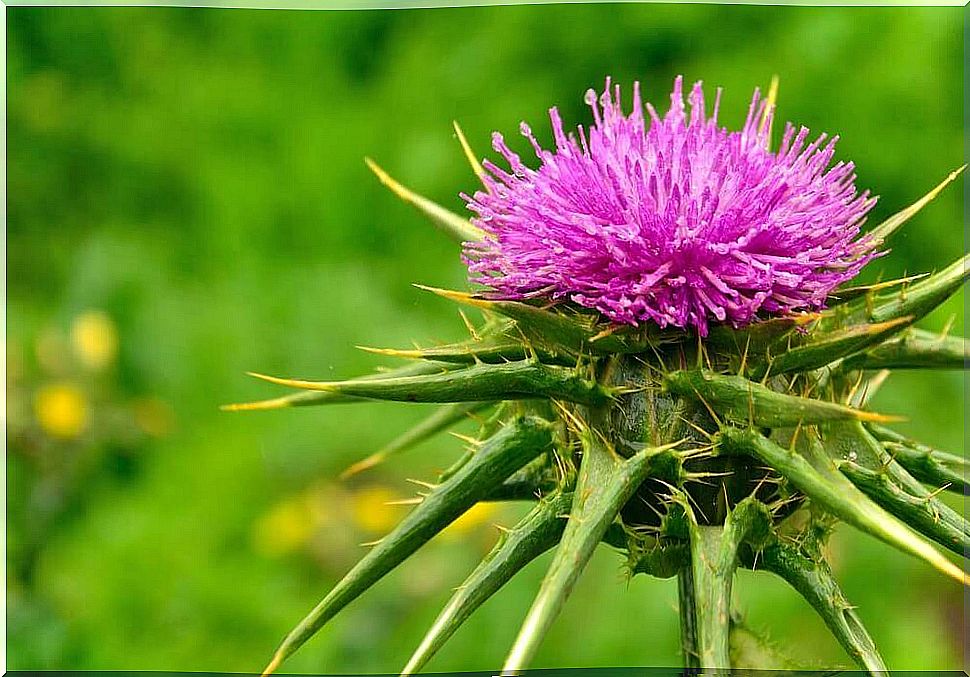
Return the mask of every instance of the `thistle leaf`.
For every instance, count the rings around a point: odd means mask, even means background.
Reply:
[[[646,328],[627,327],[599,322],[597,316],[591,314],[559,312],[516,301],[490,300],[462,292],[439,289],[415,284],[419,288],[433,293],[458,303],[491,311],[513,320],[526,338],[540,346],[580,354],[628,354],[648,351],[664,338],[662,334]]]
[[[793,660],[788,656],[781,653],[778,648],[767,638],[747,625],[737,618],[732,618],[730,628],[730,655],[732,670],[736,671],[759,670],[769,665],[776,670],[792,669],[796,667]]]
[[[898,332],[913,321],[911,317],[903,317],[880,323],[869,323],[854,325],[832,331],[812,334],[801,344],[783,351],[762,365],[751,370],[750,378],[761,379],[768,373],[775,375],[787,373],[810,371],[821,367],[883,341],[888,337]]]
[[[882,445],[892,457],[916,479],[933,487],[943,488],[970,496],[970,464],[965,458],[922,445],[912,446],[891,442],[883,442]]]
[[[914,328],[910,328],[900,335],[866,350],[846,358],[842,364],[845,369],[966,369],[970,363],[970,345],[966,338],[942,335]]]
[[[712,346],[737,353],[748,352],[759,355],[767,352],[770,347],[775,345],[796,330],[822,318],[821,314],[806,312],[779,317],[775,317],[752,323],[739,329],[723,324],[712,325],[706,341]]]
[[[965,494],[970,494],[970,461],[961,456],[936,449],[910,439],[886,427],[870,424],[867,429],[899,463],[920,481],[935,487],[948,486],[955,491],[961,491]]]
[[[635,541],[625,548],[629,551],[628,564],[630,570],[633,575],[643,573],[658,578],[670,578],[675,576],[689,564],[690,556],[688,545],[682,541],[672,541],[668,543],[662,543],[655,539],[651,539],[646,546]]]
[[[830,513],[860,530],[868,533],[899,549],[923,560],[943,573],[970,586],[970,577],[927,542],[872,501],[841,474],[829,457],[814,444],[808,444],[805,452],[808,456],[781,447],[754,430],[722,427],[719,436],[719,444],[736,451],[747,453],[776,470],[811,500]]]
[[[509,424],[483,445],[476,455],[451,477],[432,490],[401,522],[393,531],[378,542],[301,622],[285,638],[263,674],[272,673],[284,660],[301,646],[344,607],[359,596],[429,540],[498,486],[506,478],[534,458],[552,447],[553,439],[550,424],[535,418],[521,418]]]
[[[252,375],[272,383],[300,389],[320,391],[378,400],[442,403],[449,402],[491,401],[536,398],[551,398],[592,405],[605,403],[612,397],[612,393],[595,382],[583,378],[573,370],[555,366],[546,366],[533,359],[501,364],[480,364],[438,374],[401,377],[376,380],[355,380],[336,382],[322,382],[286,379],[256,374]]]
[[[527,615],[503,668],[502,675],[515,674],[526,667],[569,595],[597,545],[623,506],[649,474],[652,458],[676,445],[644,449],[625,461],[620,461],[595,430],[586,428],[581,434],[583,454],[570,514],[562,539],[536,598]]]
[[[888,674],[888,670],[873,641],[852,605],[846,599],[825,559],[810,557],[797,547],[777,540],[759,551],[757,562],[758,566],[778,575],[796,590],[813,607],[848,654],[859,666],[874,675]]]
[[[558,542],[566,525],[565,516],[573,499],[573,493],[557,493],[542,500],[512,529],[504,532],[493,549],[456,591],[402,671],[402,676],[414,674],[419,671],[476,609],[492,596],[519,571]]]
[[[888,453],[860,422],[831,424],[823,429],[824,443],[830,457],[834,458],[837,466],[857,487],[883,508],[927,537],[959,554],[970,552],[970,523],[964,517],[937,498]]]
[[[298,393],[271,399],[251,402],[221,405],[220,409],[224,411],[244,411],[269,410],[296,407],[344,403],[357,403],[367,399],[338,393],[321,391]],[[457,369],[461,365],[456,365],[444,362],[435,362],[429,361],[416,363],[374,374],[358,377],[357,381],[371,381],[410,376],[434,374],[453,369]]]
[[[403,186],[389,175],[370,158],[365,158],[365,163],[384,185],[404,201],[414,206],[426,216],[440,229],[460,243],[470,241],[479,241],[485,239],[485,233],[466,219]]]
[[[907,316],[912,316],[914,322],[926,315],[959,290],[970,274],[970,254],[966,254],[946,268],[923,279],[910,286],[904,287],[896,294],[876,296],[871,302],[871,311],[866,303],[869,321],[880,323]]]
[[[924,535],[959,555],[964,555],[970,551],[970,524],[948,506],[926,496],[918,497],[903,489],[891,479],[888,473],[871,470],[851,461],[841,461],[836,464],[841,471],[851,482],[876,503],[898,518]]]
[[[406,450],[426,440],[440,432],[463,420],[470,415],[487,408],[492,403],[471,403],[459,402],[437,408],[432,414],[390,442],[373,454],[360,461],[354,463],[341,473],[340,479],[344,480],[381,463],[391,456]]]
[[[967,166],[965,164],[952,172],[939,184],[916,202],[893,215],[869,232],[868,237],[875,246],[879,246],[886,240],[907,221],[931,201],[950,183],[956,179]]]
[[[765,386],[738,376],[718,374],[707,370],[681,370],[667,373],[664,383],[669,391],[682,396],[695,398],[706,404],[716,417],[722,417],[737,423],[751,423],[758,426],[775,427],[792,427],[801,423],[805,424],[839,420],[885,421],[893,419],[886,416],[829,402],[776,392]]]
[[[830,294],[826,301],[828,305],[837,305],[860,297],[871,296],[878,292],[891,288],[910,284],[913,282],[927,277],[930,273],[922,273],[917,275],[909,276],[871,284],[845,287],[840,288]]]
[[[362,350],[373,353],[398,358],[431,360],[451,363],[472,364],[479,362],[498,363],[523,360],[534,355],[544,364],[571,366],[576,364],[576,357],[559,353],[541,346],[535,348],[509,336],[491,336],[475,340],[471,340],[427,348],[402,350],[373,348],[358,346]]]

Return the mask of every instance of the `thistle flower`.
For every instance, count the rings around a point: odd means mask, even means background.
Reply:
[[[864,217],[876,202],[866,191],[857,196],[853,163],[840,162],[829,168],[837,139],[821,135],[809,143],[809,129],[787,125],[778,151],[768,150],[774,107],[755,90],[742,130],[733,132],[718,126],[719,91],[709,118],[700,81],[690,91],[688,113],[678,76],[664,118],[648,103],[649,121],[644,118],[638,83],[634,85],[632,113],[624,115],[618,85],[612,93],[609,78],[599,100],[592,89],[585,95],[594,117],[594,127],[567,136],[557,109],[550,110],[556,150],[543,150],[525,122],[521,129],[542,165],[530,170],[495,132],[492,147],[508,161],[512,174],[487,161],[486,190],[463,196],[476,217],[471,221],[489,235],[485,240],[465,244],[465,258],[474,281],[493,289],[492,298],[568,300],[599,311],[613,321],[633,325],[653,321],[662,326],[695,327],[704,337],[712,320],[740,327],[751,322],[760,311],[772,314],[823,307],[830,291],[853,277],[875,254],[872,240],[857,240]]]
[[[484,294],[431,290],[485,316],[477,325],[463,315],[472,338],[456,343],[408,350],[368,349],[379,354],[412,360],[404,367],[337,383],[260,376],[302,392],[226,408],[239,411],[374,400],[444,404],[428,418],[344,473],[360,472],[471,416],[480,423],[478,438],[465,438],[469,449],[422,494],[412,511],[347,573],[286,637],[265,671],[271,672],[346,607],[443,529],[483,501],[532,501],[534,507],[461,584],[403,670],[404,675],[420,670],[474,611],[531,561],[555,547],[551,564],[504,665],[503,675],[526,668],[596,548],[603,544],[624,554],[630,573],[677,579],[685,666],[708,669],[792,667],[762,646],[746,658],[743,647],[758,641],[732,608],[732,586],[739,566],[779,576],[812,605],[855,663],[876,675],[888,670],[855,608],[847,601],[824,558],[826,540],[837,521],[874,536],[966,585],[969,576],[932,544],[965,556],[970,550],[970,523],[936,496],[943,488],[970,493],[967,460],[910,440],[884,425],[894,418],[868,410],[867,402],[892,369],[961,369],[970,357],[966,340],[912,327],[959,289],[968,277],[968,256],[931,275],[856,287],[844,285],[897,230],[960,173],[954,172],[928,194],[860,237],[860,227],[874,200],[856,193],[851,164],[830,165],[834,142],[787,129],[777,153],[767,149],[774,99],[755,96],[741,132],[727,132],[705,113],[701,87],[693,88],[689,121],[677,81],[670,111],[646,128],[637,94],[629,117],[608,85],[598,108],[590,95],[596,127],[571,140],[553,110],[556,152],[543,151],[531,136],[542,166],[528,170],[497,136],[495,145],[514,173],[478,161],[456,124],[458,137],[485,190],[465,199],[478,216],[470,222],[402,186],[369,160],[380,180],[461,243],[473,276],[491,289]],[[631,326],[647,323],[668,327],[660,333]]]

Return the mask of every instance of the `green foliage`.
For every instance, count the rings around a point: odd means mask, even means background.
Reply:
[[[620,5],[501,8],[395,12],[296,13],[189,9],[8,8],[8,572],[8,665],[12,668],[251,670],[272,651],[272,643],[357,559],[357,542],[382,536],[356,520],[328,526],[376,487],[402,494],[401,469],[424,478],[451,462],[454,443],[439,439],[344,488],[326,481],[427,414],[422,407],[383,405],[227,417],[215,405],[266,393],[238,378],[244,369],[332,378],[372,371],[375,362],[352,345],[408,345],[413,338],[460,339],[450,306],[408,287],[414,281],[460,289],[464,278],[453,247],[407,206],[387,198],[361,161],[368,154],[420,191],[460,213],[457,193],[477,185],[449,131],[457,118],[481,156],[492,128],[511,134],[524,117],[542,137],[545,108],[558,103],[567,121],[587,121],[580,93],[610,73],[622,83],[639,77],[655,98],[678,72],[726,87],[724,111],[741,109],[752,86],[781,75],[780,116],[841,133],[840,156],[857,162],[861,183],[883,195],[873,223],[911,202],[961,161],[962,111],[956,97],[963,62],[959,9],[854,9]],[[848,549],[836,532],[833,567],[895,668],[959,665],[961,632],[947,619],[959,613],[956,589],[876,543],[854,540]],[[383,595],[364,600],[288,663],[296,671],[390,672],[415,647],[452,586],[492,543],[458,546],[445,533],[417,556],[424,587],[392,572]],[[638,576],[627,587],[614,585],[617,557],[596,554],[535,663],[588,665],[678,661],[672,584]],[[940,449],[961,450],[962,381],[959,374],[898,374],[873,398],[873,409],[911,415],[899,429]],[[959,191],[950,189],[894,236],[892,255],[873,264],[863,283],[936,268],[961,254]],[[491,665],[497,658],[482,636],[512,639],[507,608],[525,608],[543,574],[528,566],[502,589],[503,604],[484,605],[430,664],[436,671]],[[736,590],[759,624],[768,622],[802,662],[847,660],[790,591],[765,584]],[[95,374],[49,363],[43,345],[91,307],[105,310],[117,327],[120,348],[112,368]],[[34,408],[39,392],[66,379],[84,394],[97,425],[72,440],[50,436]],[[920,325],[945,335],[948,316],[963,308],[959,295]],[[652,631],[630,638],[615,632],[615,617],[634,617]],[[889,600],[882,583],[890,575],[909,582]],[[330,394],[307,392],[286,400],[291,405],[316,403]],[[84,459],[80,474],[62,473],[64,459]],[[514,507],[491,517],[510,525],[519,519]],[[145,410],[169,424],[143,428]],[[960,315],[950,333],[964,333]]]

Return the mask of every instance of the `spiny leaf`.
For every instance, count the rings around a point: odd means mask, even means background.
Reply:
[[[719,436],[719,443],[731,450],[747,453],[776,470],[816,504],[849,524],[925,561],[940,571],[965,584],[970,584],[970,577],[919,536],[868,498],[839,472],[830,458],[814,444],[807,444],[804,450],[812,462],[800,453],[781,447],[754,430],[722,427]]]
[[[950,183],[956,179],[967,166],[965,164],[952,172],[938,185],[916,202],[893,215],[869,232],[868,237],[875,246],[880,245],[894,233],[901,226],[930,202]]]
[[[594,429],[586,429],[581,435],[583,454],[570,514],[561,543],[557,548],[552,562],[506,661],[502,673],[506,675],[514,674],[525,668],[571,592],[575,583],[588,562],[595,548],[622,507],[649,473],[651,458],[675,445],[645,449],[622,463]]]
[[[512,399],[545,398],[559,399],[584,404],[603,404],[611,398],[611,392],[567,368],[544,365],[533,359],[501,364],[480,364],[438,374],[373,380],[356,380],[337,382],[321,382],[287,379],[255,374],[253,376],[276,384],[308,390],[322,391],[380,400],[419,402],[495,401]]]
[[[499,485],[507,477],[535,457],[551,448],[553,440],[550,424],[535,418],[521,418],[509,424],[492,438],[455,474],[432,490],[401,522],[396,528],[376,545],[285,638],[263,674],[271,673],[290,655],[300,647],[340,610],[359,596],[429,540]]]
[[[954,491],[961,491],[966,494],[970,494],[970,461],[962,456],[939,450],[913,440],[886,427],[871,424],[866,427],[897,461],[919,480],[935,487],[941,487],[949,484]]]
[[[601,323],[595,315],[551,310],[516,301],[490,300],[462,292],[439,289],[420,285],[415,286],[461,304],[476,307],[494,312],[514,320],[524,336],[539,346],[568,351],[577,354],[628,354],[648,351],[662,339],[663,335],[652,329],[626,327]]]
[[[843,362],[843,368],[851,369],[966,369],[970,363],[970,345],[966,338],[942,335],[914,328],[910,328],[900,335],[848,358]]]
[[[759,380],[768,373],[773,375],[814,370],[875,344],[898,332],[913,321],[911,317],[903,317],[880,323],[865,323],[837,329],[833,331],[811,334],[800,344],[780,352],[762,365],[751,370],[750,377]]]
[[[911,315],[914,322],[926,315],[959,290],[970,274],[970,255],[969,253],[943,270],[933,274],[894,294],[877,296],[872,300],[870,311],[867,302],[868,319],[872,322],[884,322]]]
[[[919,481],[938,488],[944,488],[970,496],[970,468],[966,459],[958,456],[926,447],[913,447],[892,442],[884,442],[883,446],[895,460]]]
[[[390,456],[408,449],[461,421],[470,415],[487,408],[491,403],[473,403],[459,402],[437,408],[432,414],[410,429],[402,434],[368,457],[351,465],[341,473],[340,478],[346,479],[383,462]]]
[[[776,541],[758,552],[757,565],[779,576],[795,589],[813,607],[848,654],[859,666],[874,675],[888,674],[888,670],[873,641],[852,605],[845,598],[827,562],[821,558],[812,558],[796,547],[780,541]]]
[[[520,570],[559,541],[566,524],[565,516],[573,499],[573,493],[557,493],[542,500],[513,528],[503,533],[495,547],[462,584],[442,611],[403,670],[402,675],[410,675],[420,670],[477,608],[493,595]]]
[[[626,547],[629,553],[628,566],[633,575],[644,573],[657,578],[670,578],[677,575],[690,561],[690,553],[686,543],[679,541],[661,542],[657,539],[650,538],[646,543],[635,541]]]
[[[914,496],[893,482],[888,473],[871,470],[851,461],[838,461],[837,465],[856,487],[889,512],[927,537],[946,547],[958,555],[964,555],[970,551],[970,524],[947,506],[924,497]]]
[[[541,346],[535,348],[511,337],[505,336],[490,336],[484,338],[425,348],[404,350],[373,348],[357,346],[365,351],[386,356],[410,359],[421,359],[463,364],[472,364],[477,362],[498,363],[522,360],[534,355],[545,364],[571,366],[576,364],[575,356],[558,353]]]
[[[706,342],[714,347],[738,353],[747,352],[753,355],[760,355],[767,352],[770,347],[778,345],[786,337],[817,320],[822,316],[818,313],[810,313],[806,312],[758,321],[738,329],[722,324],[712,326]]]
[[[867,495],[886,510],[924,535],[959,554],[963,554],[970,545],[970,525],[964,517],[941,501],[895,460],[888,453],[860,422],[848,422],[825,426],[822,430],[825,449],[847,477]]]
[[[370,158],[365,158],[365,162],[383,184],[404,201],[412,205],[432,220],[434,224],[458,242],[479,241],[485,239],[485,233],[466,219],[403,186],[389,175]]]
[[[930,273],[919,274],[866,285],[843,287],[836,290],[827,298],[827,305],[835,305],[861,297],[868,296],[872,296],[877,292],[894,287],[908,285],[913,282],[927,277]]]
[[[826,426],[822,429],[826,448],[832,458],[854,461],[869,469],[888,472],[891,480],[909,493],[919,498],[927,498],[933,506],[938,506],[944,512],[955,512],[934,498],[930,498],[930,493],[922,483],[921,479],[915,475],[893,455],[892,450],[885,445],[894,443],[880,442],[872,428],[884,430],[893,435],[902,438],[893,432],[871,424],[867,427],[857,423],[846,423]],[[918,455],[930,451],[932,458],[941,457],[945,463],[954,462],[948,476],[956,476],[958,484],[957,491],[967,480],[956,473],[967,468],[967,460],[960,457],[924,447],[915,450]],[[943,487],[947,481],[927,482],[936,487]],[[962,517],[954,513],[961,520],[958,524],[963,524]],[[940,479],[938,475],[933,475],[935,479]]]
[[[269,410],[285,408],[343,403],[358,403],[367,399],[333,392],[321,392],[298,393],[271,399],[251,402],[221,405],[220,409],[227,411],[242,411]],[[457,369],[460,365],[443,362],[429,362],[418,362],[382,372],[358,377],[357,381],[372,381],[410,376],[434,374],[453,369]]]
[[[765,386],[738,376],[720,374],[707,370],[681,370],[668,373],[664,382],[667,389],[675,394],[698,399],[709,406],[714,416],[740,423],[752,423],[759,426],[776,427],[789,427],[804,423],[818,423],[826,421],[851,419],[870,421],[887,421],[890,417],[829,402],[776,392]]]
[[[764,669],[768,664],[775,670],[793,669],[796,667],[793,660],[788,656],[781,653],[778,647],[767,638],[744,623],[741,619],[732,617],[730,628],[730,654],[732,670],[742,675],[741,671]]]

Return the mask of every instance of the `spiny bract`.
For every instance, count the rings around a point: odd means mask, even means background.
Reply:
[[[625,554],[630,572],[677,578],[684,659],[689,668],[787,667],[779,656],[772,665],[752,664],[744,649],[754,637],[730,606],[735,569],[769,570],[802,594],[859,666],[875,674],[887,668],[824,558],[824,542],[837,520],[868,533],[966,584],[968,575],[930,542],[964,556],[970,549],[970,523],[936,497],[940,488],[970,493],[965,459],[917,443],[884,426],[892,418],[867,410],[866,402],[892,369],[964,369],[968,354],[966,340],[919,330],[912,325],[957,291],[967,278],[967,257],[934,274],[857,287],[843,285],[900,227],[957,176],[959,169],[924,197],[858,238],[861,219],[873,204],[866,194],[855,196],[851,164],[827,168],[833,147],[787,131],[778,153],[768,148],[775,87],[763,103],[756,94],[743,132],[727,132],[705,117],[699,86],[693,90],[691,120],[687,124],[677,82],[670,113],[645,127],[637,96],[633,113],[625,118],[608,90],[588,139],[568,140],[554,111],[557,153],[536,149],[543,167],[529,170],[498,139],[496,144],[515,174],[479,164],[456,124],[457,135],[484,189],[467,200],[478,216],[470,222],[400,185],[369,160],[380,180],[464,245],[472,276],[491,287],[483,294],[431,290],[484,314],[468,341],[413,350],[375,350],[412,361],[392,371],[336,383],[260,377],[304,392],[226,408],[248,410],[372,400],[443,403],[429,419],[347,471],[354,474],[472,415],[483,422],[479,441],[449,469],[398,526],[372,549],[285,638],[266,671],[271,672],[346,606],[478,501],[533,501],[533,511],[502,536],[492,552],[459,587],[403,670],[416,673],[468,617],[532,559],[555,547],[551,565],[503,668],[506,675],[525,669],[596,547],[603,543]]]

